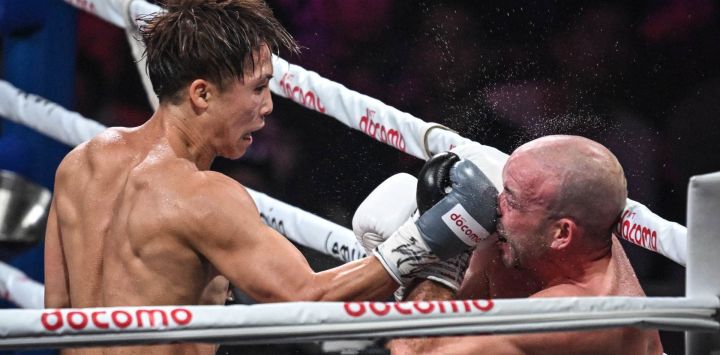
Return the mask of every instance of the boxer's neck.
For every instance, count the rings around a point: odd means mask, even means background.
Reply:
[[[591,251],[568,253],[561,255],[555,255],[550,258],[543,258],[542,262],[530,268],[530,272],[532,273],[543,289],[563,284],[571,284],[583,287],[590,285],[597,279],[598,275],[605,275],[611,258],[611,249],[608,247]]]
[[[161,135],[167,139],[167,143],[177,157],[189,160],[195,164],[199,170],[209,170],[210,167],[216,155],[205,136],[202,129],[198,124],[199,120],[186,114],[181,106],[170,105],[166,106],[161,106],[148,123],[155,122]]]

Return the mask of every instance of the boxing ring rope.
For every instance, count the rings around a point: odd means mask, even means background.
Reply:
[[[30,278],[21,271],[7,264],[0,262],[0,299],[5,299],[17,305],[22,308],[39,309],[44,308],[44,285]]]
[[[241,306],[134,307],[50,310],[3,310],[0,319],[0,349],[17,348],[183,341],[207,341],[225,343],[259,343],[381,337],[520,332],[587,329],[626,326],[679,330],[718,332],[718,289],[681,298],[598,297],[477,301],[440,301],[400,303],[295,303]],[[434,152],[445,150],[457,144],[478,144],[440,126],[425,122],[284,61],[276,56],[272,61],[281,72],[270,85],[274,93],[331,116],[372,137],[422,159]],[[105,127],[32,94],[25,94],[5,82],[0,82],[0,114],[16,122],[23,123],[70,145],[75,145],[92,137]],[[284,218],[297,217],[296,224],[283,223],[286,237],[346,261],[355,258],[350,246],[362,251],[350,230],[251,190],[263,218],[272,226],[272,217],[284,222]],[[630,200],[616,232],[624,239],[664,255],[683,265],[688,261],[685,244],[687,231],[680,225],[664,220],[639,203]],[[74,5],[84,4],[84,8],[124,28],[128,17],[121,16],[127,8],[147,14],[160,9],[141,0],[123,1],[64,0]],[[494,148],[483,146],[490,170],[503,165],[507,155]],[[349,247],[346,259],[327,251],[334,240]],[[307,233],[310,227],[324,232]]]
[[[625,326],[671,330],[718,332],[720,325],[715,317],[720,302],[716,297],[692,298],[587,297],[557,298],[409,302],[393,303],[371,302],[299,302],[255,305],[211,306],[168,306],[122,307],[46,310],[4,310],[0,319],[0,349],[10,349],[69,346],[127,345],[132,343],[207,342],[234,344],[272,343],[365,338],[473,334],[495,334],[596,329]]]

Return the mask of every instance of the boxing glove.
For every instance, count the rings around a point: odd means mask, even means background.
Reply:
[[[416,223],[421,234],[433,253],[442,259],[456,255],[469,247],[473,247],[494,232],[497,218],[497,190],[492,183],[474,163],[466,159],[461,159],[453,152],[444,152],[437,155],[430,159],[420,172],[417,191],[417,198],[421,216]]]
[[[417,208],[415,199],[417,179],[411,175],[404,173],[400,173],[390,177],[375,188],[358,207],[352,219],[352,229],[358,241],[365,249],[368,254],[391,235],[406,221],[410,218]]]
[[[399,284],[406,285],[413,277],[418,277],[424,267],[440,259],[446,259],[456,256],[485,239],[495,230],[496,217],[497,191],[488,178],[468,159],[460,159],[453,153],[446,152],[435,156],[428,161],[421,171],[417,194],[426,206],[431,205],[424,200],[440,199],[415,221],[410,220],[406,222],[389,238],[375,249],[373,253]]]
[[[371,254],[373,249],[389,237],[406,221],[411,218],[417,210],[416,202],[416,194],[417,178],[405,173],[401,173],[390,177],[375,188],[358,207],[352,219],[352,227],[357,239],[365,249],[367,253]],[[467,264],[469,253],[463,253],[458,256],[450,259],[436,262],[429,265],[418,273],[417,277],[435,281],[457,291],[462,281]],[[396,300],[401,301],[405,294],[405,287],[400,287],[395,293]]]
[[[499,191],[503,189],[502,176],[502,171],[509,156],[495,148],[477,143],[471,141],[453,148],[449,151],[456,154],[462,159],[467,159],[474,163],[493,184]]]

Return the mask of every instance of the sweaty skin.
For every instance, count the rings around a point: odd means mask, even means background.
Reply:
[[[186,99],[180,104],[163,104],[148,122],[137,128],[111,128],[70,152],[58,168],[46,235],[45,276],[45,303],[47,308],[219,304],[225,300],[229,281],[259,302],[366,300],[388,297],[397,285],[374,256],[319,273],[313,272],[300,252],[284,237],[262,223],[253,201],[243,186],[229,177],[207,170],[216,155],[234,159],[240,157],[252,142],[251,133],[263,128],[265,118],[273,109],[267,84],[273,71],[268,48],[257,51],[254,69],[224,91],[202,78],[195,80],[186,88]],[[208,344],[174,344],[147,346],[66,349],[65,354],[214,354],[217,346]]]
[[[499,216],[498,230],[500,237],[493,247],[479,249],[473,256],[457,298],[496,298],[598,296],[645,296],[620,242],[609,234],[614,217],[620,213],[626,194],[624,178],[619,164],[609,151],[597,143],[580,137],[550,136],[529,143],[515,151],[503,170],[504,191],[498,196]],[[625,327],[602,330],[490,336],[443,337],[423,339],[401,339],[391,342],[392,354],[662,354],[658,331]],[[423,281],[410,295],[409,300],[452,299],[452,292],[430,281]],[[567,206],[558,206],[555,202],[562,201],[570,205],[592,197],[592,193],[603,195],[608,200],[593,204],[595,210],[577,212],[572,218],[564,217]],[[605,239],[590,237],[587,228],[591,225],[608,225]],[[599,179],[607,183],[592,183],[593,188],[600,191],[583,192],[586,180]],[[561,192],[566,199],[556,200]]]

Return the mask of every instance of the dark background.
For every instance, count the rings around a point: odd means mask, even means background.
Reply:
[[[445,124],[466,137],[509,153],[527,140],[549,134],[580,134],[609,146],[623,164],[629,183],[629,197],[643,203],[664,218],[684,224],[688,177],[720,170],[719,144],[720,132],[720,37],[717,2],[709,0],[612,1],[529,1],[512,0],[475,2],[445,1],[269,0],[277,16],[304,48],[300,56],[284,58],[422,119]],[[274,98],[275,110],[245,157],[235,162],[218,159],[213,167],[236,178],[246,185],[348,227],[355,208],[376,185],[398,171],[417,173],[423,162],[381,144],[327,117],[280,98]],[[74,73],[70,73],[72,97],[65,105],[106,125],[132,126],[142,124],[152,114],[122,30],[80,11],[75,15]],[[684,268],[661,257],[627,244],[628,253],[648,296],[684,296]],[[19,266],[42,263],[40,247],[20,251],[4,249],[4,260]],[[19,165],[12,159],[44,160],[43,154],[10,156],[7,136],[0,136],[2,169]],[[662,333],[666,353],[682,355],[682,332]],[[333,265],[334,261],[316,253],[306,253],[317,270]],[[280,349],[260,348],[259,353],[278,353]],[[64,148],[52,148],[62,156]],[[48,171],[55,171],[51,161]]]

